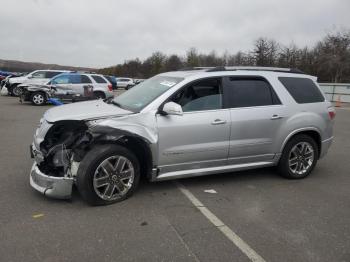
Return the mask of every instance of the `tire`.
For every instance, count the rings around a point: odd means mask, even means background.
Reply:
[[[13,92],[13,90],[17,85],[18,84],[13,84],[9,86],[8,89],[8,94],[11,96],[15,96]]]
[[[299,179],[307,177],[311,173],[317,162],[318,158],[318,146],[314,139],[307,135],[301,134],[295,136],[288,142],[283,150],[281,158],[277,167],[280,175],[286,178],[291,179]]]
[[[125,87],[125,90],[127,90],[131,87],[129,85]]]
[[[23,90],[22,88],[17,85],[12,88],[12,92],[10,92],[14,95],[12,96],[16,96],[18,97],[22,94]]]
[[[44,92],[36,91],[37,92],[33,92],[30,97],[30,101],[31,101],[33,105],[37,106],[41,106],[46,104],[47,100],[46,94]]]
[[[135,155],[131,151],[124,147],[117,145],[106,145],[97,145],[88,152],[80,164],[77,174],[77,187],[83,199],[89,204],[94,206],[99,205],[106,205],[111,204],[125,200],[132,195],[138,186],[140,178],[140,171],[139,162]],[[124,182],[120,179],[122,175],[121,171],[117,172],[111,167],[124,171],[131,178],[123,178]],[[124,162],[124,169],[121,167]],[[118,166],[117,162],[122,164]],[[125,186],[126,183],[128,187]]]
[[[106,97],[104,93],[102,92],[94,92],[94,98],[97,99],[105,99]]]

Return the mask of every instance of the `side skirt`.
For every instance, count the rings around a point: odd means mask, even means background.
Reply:
[[[157,170],[153,168],[152,177],[152,181],[162,181],[167,180],[184,178],[214,174],[218,173],[222,173],[252,169],[256,168],[272,166],[276,165],[274,161],[269,162],[259,162],[239,164],[230,165],[214,167],[203,168],[186,170],[175,171],[163,173],[159,175],[157,174]]]

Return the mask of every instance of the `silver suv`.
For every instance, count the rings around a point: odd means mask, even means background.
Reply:
[[[94,98],[101,99],[109,98],[113,97],[113,90],[112,85],[103,75],[86,73],[78,72],[72,72],[60,74],[54,77],[45,84],[38,85],[30,84],[26,85],[22,85],[22,92],[20,96],[20,101],[31,101],[33,105],[41,106],[47,103],[48,98],[58,96],[60,95],[64,97],[65,95],[74,94],[85,95],[85,87],[91,88],[93,93],[92,94]]]
[[[66,70],[37,70],[23,76],[9,78],[5,81],[4,86],[4,87],[8,89],[9,94],[13,96],[18,96],[20,95],[22,91],[21,86],[24,84],[43,84],[50,80],[52,78],[57,75],[66,72],[70,72]]]
[[[153,181],[157,181],[244,170],[261,167],[276,166],[279,173],[286,178],[297,179],[307,177],[316,165],[317,160],[325,155],[333,140],[332,132],[335,113],[334,109],[321,92],[315,78],[296,70],[281,68],[219,67],[164,73],[151,78],[113,99],[104,101],[100,100],[67,105],[50,109],[45,113],[35,134],[31,149],[31,154],[35,161],[30,174],[30,183],[35,189],[48,196],[58,198],[70,198],[73,183],[87,202],[93,205],[109,204],[127,199],[135,190],[142,175]]]

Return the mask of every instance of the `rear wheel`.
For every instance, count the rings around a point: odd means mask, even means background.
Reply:
[[[97,99],[105,99],[106,97],[104,93],[102,92],[94,92],[94,98]]]
[[[278,166],[279,173],[283,176],[287,178],[294,179],[298,179],[303,178],[307,176],[311,173],[317,162],[318,158],[318,147],[316,142],[310,136],[301,134],[294,137],[287,143],[284,149],[280,160]]]
[[[138,160],[132,152],[122,146],[116,145],[98,145],[88,152],[80,164],[77,176],[77,187],[83,199],[92,205],[106,205],[122,201],[131,196],[137,187],[139,182],[140,176],[139,164]]]
[[[33,105],[39,106],[44,105],[45,105],[47,101],[46,94],[43,92],[33,92],[30,99]]]

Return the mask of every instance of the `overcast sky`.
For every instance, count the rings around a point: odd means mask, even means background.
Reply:
[[[190,47],[195,47],[201,52],[207,53],[214,49],[220,54],[226,51],[233,53],[251,49],[255,38],[262,36],[272,38],[284,44],[292,42],[300,46],[307,45],[311,46],[334,28],[345,28],[350,26],[350,0],[192,0],[35,0],[0,0],[1,11],[0,16],[0,59],[7,59],[80,66],[103,67],[117,64],[129,59],[136,58],[144,59],[157,50],[169,54],[175,53],[183,56]]]

